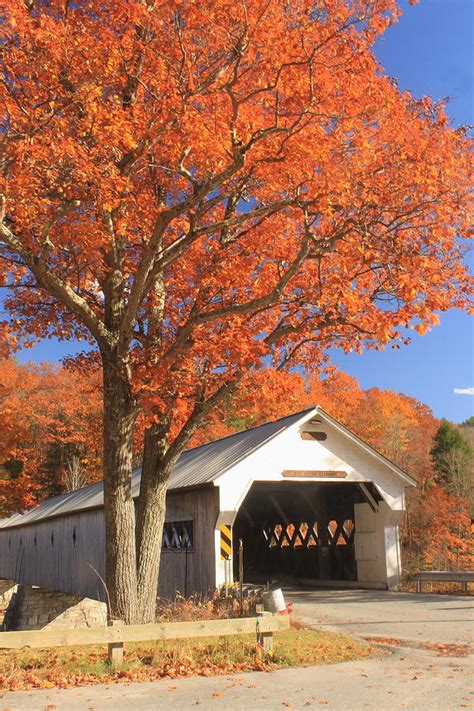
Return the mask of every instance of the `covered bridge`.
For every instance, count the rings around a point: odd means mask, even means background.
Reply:
[[[158,595],[170,598],[179,593],[206,592],[237,575],[237,550],[239,539],[243,541],[245,582],[256,583],[269,580],[314,581],[324,584],[357,584],[361,587],[394,588],[398,583],[401,570],[398,524],[405,508],[405,487],[416,485],[416,481],[317,406],[184,452],[173,470],[169,487]],[[105,575],[103,491],[101,482],[47,500],[37,508],[0,521],[0,578],[103,600],[104,591],[97,573]],[[133,474],[133,492],[138,495],[140,470]]]

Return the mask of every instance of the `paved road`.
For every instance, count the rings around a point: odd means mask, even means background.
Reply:
[[[233,677],[193,678],[170,682],[166,681],[84,687],[79,689],[8,693],[0,701],[0,709],[14,711],[125,711],[157,711],[163,709],[171,711],[229,711],[263,711],[293,709],[330,709],[334,711],[413,711],[429,707],[430,711],[449,711],[474,708],[474,697],[467,687],[469,674],[474,671],[472,663],[467,665],[466,659],[436,657],[426,652],[398,650],[393,655],[365,661],[325,666],[281,670],[271,673],[247,673]]]
[[[361,636],[383,636],[417,641],[461,643],[474,643],[474,598],[466,596],[406,593],[401,593],[373,590],[328,590],[307,588],[298,590],[285,589],[285,599],[294,603],[294,613],[309,623],[317,626]]]
[[[371,659],[335,665],[281,670],[271,673],[255,673],[210,678],[194,678],[172,681],[93,686],[76,689],[7,693],[0,700],[0,711],[153,711],[164,708],[171,711],[201,710],[206,711],[268,711],[276,709],[330,709],[334,711],[420,711],[450,711],[474,708],[474,691],[472,687],[474,668],[472,657],[438,656],[437,652],[415,647],[422,641],[466,644],[472,636],[472,598],[434,595],[420,597],[394,593],[315,591],[287,592],[287,598],[295,602],[295,614],[315,624],[359,634],[401,638],[408,641],[406,646],[395,647],[386,655]]]

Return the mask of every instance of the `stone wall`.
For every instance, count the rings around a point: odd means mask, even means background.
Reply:
[[[107,614],[105,604],[88,598],[84,598],[33,586],[20,585],[16,586],[13,581],[0,581],[0,624],[3,623],[3,629],[14,630],[29,630],[47,628],[68,628],[106,626]],[[3,620],[1,613],[2,603],[4,607]]]

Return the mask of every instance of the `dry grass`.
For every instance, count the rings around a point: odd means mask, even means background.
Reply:
[[[207,676],[254,670],[269,670],[281,667],[332,663],[357,659],[373,654],[369,645],[346,636],[292,626],[289,631],[274,634],[274,651],[266,656],[255,644],[255,638],[249,635],[223,638],[208,638],[171,642],[130,643],[125,646],[125,661],[120,671],[112,672],[107,663],[106,647],[84,647],[31,651],[0,652],[0,689],[11,690],[76,686],[104,682],[127,682],[198,675]]]
[[[229,585],[227,595],[223,589],[217,590],[213,593],[203,595],[195,594],[186,598],[178,593],[174,601],[162,600],[158,602],[156,610],[156,622],[172,622],[235,618],[240,616],[240,603],[239,588],[237,584]],[[242,611],[244,617],[255,616],[257,604],[263,603],[262,591],[243,596]]]

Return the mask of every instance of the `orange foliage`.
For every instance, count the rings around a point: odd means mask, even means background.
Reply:
[[[389,459],[408,472],[418,481],[421,491],[434,482],[434,476],[430,453],[433,438],[440,423],[434,416],[428,406],[407,395],[391,391],[382,391],[375,388],[367,391],[357,411],[357,422],[353,422],[357,433],[385,455]]]
[[[204,650],[200,659],[196,660],[174,648],[159,650],[159,657],[156,647],[138,647],[129,655],[130,665],[126,662],[122,670],[112,671],[107,663],[107,653],[100,650],[90,654],[86,654],[76,648],[58,657],[56,650],[43,650],[32,657],[31,668],[26,669],[19,659],[16,664],[9,663],[9,670],[4,673],[0,672],[0,683],[4,691],[22,691],[34,689],[73,688],[96,684],[110,684],[179,679],[192,676],[208,677],[222,675],[230,675],[253,671],[271,671],[278,667],[271,657],[259,659],[253,645],[246,642],[240,642],[239,656],[243,661],[226,660],[213,661],[212,649]],[[209,698],[217,697],[224,694],[217,693]]]
[[[372,44],[401,13],[398,0],[251,0],[100,0],[32,2],[1,0],[2,58],[0,153],[0,286],[6,287],[5,318],[0,324],[0,352],[49,336],[84,339],[95,349],[88,363],[101,362],[105,386],[104,477],[106,483],[107,581],[118,616],[126,621],[151,617],[160,544],[152,505],[173,464],[204,417],[250,373],[263,365],[317,372],[331,347],[359,351],[406,339],[406,327],[423,333],[439,321],[437,313],[455,306],[467,309],[471,282],[463,261],[464,241],[471,233],[471,143],[464,130],[451,127],[443,103],[401,92],[375,59]],[[135,545],[135,512],[130,491],[133,424],[138,416],[147,428],[143,476],[137,530],[145,547]]]
[[[439,569],[463,569],[472,570],[474,563],[474,548],[470,528],[470,519],[467,501],[457,496],[448,494],[442,486],[433,486],[424,494],[414,492],[404,528],[404,541],[409,553],[409,564],[416,568],[421,567]]]
[[[96,379],[92,375],[87,378],[47,364],[38,365],[20,365],[11,360],[0,361],[0,512],[9,513],[31,507],[39,500],[63,490],[65,486],[85,484],[100,477],[101,461],[101,391]]]
[[[96,341],[107,362],[128,363],[121,372],[151,422],[171,417],[168,429],[174,437],[190,415],[222,387],[260,365],[263,357],[282,368],[297,364],[314,371],[323,361],[326,348],[336,345],[348,350],[383,346],[408,325],[422,333],[438,321],[434,312],[465,305],[468,280],[461,258],[462,240],[469,232],[470,144],[463,131],[451,128],[443,104],[402,93],[382,71],[371,50],[375,39],[401,14],[397,0],[313,0],[237,3],[230,0],[170,1],[104,0],[100,3],[35,2],[2,1],[5,76],[0,95],[7,120],[2,131],[3,171],[0,175],[2,201],[0,282],[16,286],[6,299],[6,348],[50,334]]]

